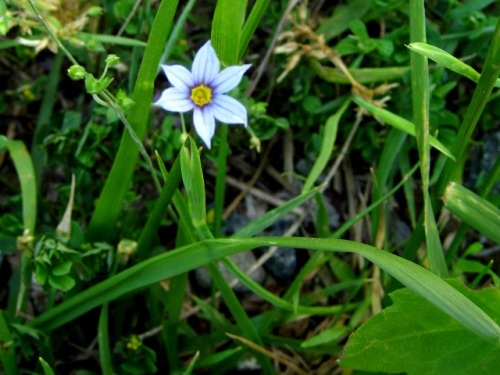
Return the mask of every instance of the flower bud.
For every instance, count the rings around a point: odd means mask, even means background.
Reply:
[[[106,63],[108,67],[111,67],[119,63],[120,59],[117,55],[111,54],[112,55],[108,55],[106,59]]]
[[[68,74],[71,79],[74,80],[80,80],[84,79],[87,73],[86,72],[85,68],[79,65],[72,65],[68,70]]]

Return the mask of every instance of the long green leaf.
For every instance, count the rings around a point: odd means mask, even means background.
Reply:
[[[403,75],[409,71],[410,67],[390,67],[386,68],[349,68],[349,71],[357,82],[362,84],[391,81],[402,79]],[[318,76],[331,83],[352,84],[348,77],[338,68],[325,67],[318,61],[314,59],[310,59],[310,64]]]
[[[35,172],[31,156],[28,152],[25,145],[22,141],[9,139],[2,135],[0,138],[0,150],[7,148],[12,159],[20,182],[21,188],[24,233],[22,239],[19,243],[23,244],[22,248],[21,267],[21,284],[18,296],[16,310],[19,312],[24,310],[25,304],[30,286],[32,275],[32,244],[35,230],[37,213],[37,192]]]
[[[217,239],[207,240],[153,257],[110,278],[82,292],[27,323],[32,327],[48,331],[55,329],[100,305],[132,292],[136,292],[150,285],[199,267],[215,260],[260,246],[277,246],[333,252],[353,252],[365,257],[421,296],[458,321],[471,331],[488,340],[500,343],[500,327],[487,315],[473,303],[439,277],[418,265],[398,256],[371,246],[352,241],[310,238],[297,238],[266,237],[262,238],[230,239]]]
[[[102,307],[99,319],[98,328],[98,339],[99,351],[101,370],[104,375],[111,375],[114,373],[112,365],[112,359],[110,347],[110,342],[108,329],[109,315],[109,305],[105,303]]]
[[[365,109],[378,118],[395,128],[405,132],[410,135],[416,137],[415,125],[409,121],[385,109],[381,108],[369,103],[358,97],[354,97],[354,102],[360,106]],[[431,135],[430,134],[429,139],[430,145],[444,154],[450,158],[450,159],[455,160],[455,157],[453,155],[441,142]]]
[[[235,238],[239,238],[250,237],[259,233],[272,225],[290,211],[312,198],[315,194],[319,192],[321,188],[315,188],[290,200],[279,206],[267,212],[258,219],[253,221],[239,230],[230,237]]]
[[[218,0],[213,20],[213,24],[211,32],[211,37],[214,48],[223,65],[236,65],[239,61],[239,53],[240,39],[246,8],[247,0]],[[227,142],[228,132],[227,125],[221,124],[219,127],[220,144],[217,159],[217,170],[215,188],[214,211],[214,236],[219,237],[221,233],[223,208],[225,200],[226,174],[227,157],[229,154],[229,147]]]
[[[487,237],[499,244],[500,244],[500,210],[485,199],[479,196],[468,189],[456,183],[451,182],[445,192],[443,198],[445,206],[452,213]]]
[[[33,235],[35,230],[37,211],[37,194],[34,168],[33,163],[24,143],[19,140],[12,140],[0,134],[0,150],[6,147],[11,157],[13,162],[20,182],[23,212],[23,226],[25,230],[28,230],[28,235]]]
[[[247,0],[218,0],[215,11],[213,21],[211,36],[212,44],[224,66],[233,65],[238,64],[239,56],[239,52],[240,38],[246,11]]]
[[[414,43],[410,43],[407,47],[412,51],[422,55],[451,70],[477,83],[480,79],[480,75],[474,68],[441,49],[430,44],[419,42]],[[500,79],[496,79],[495,87],[500,87]]]
[[[428,62],[425,57],[417,54],[411,54],[411,81],[414,123],[415,123],[415,132],[419,154],[422,185],[422,190],[424,201],[424,226],[426,237],[427,253],[431,270],[441,276],[447,276],[447,271],[443,249],[440,240],[429,193],[430,159],[430,147],[431,143],[430,139],[429,112],[430,96],[429,83]],[[423,0],[410,0],[410,38],[412,42],[426,42],[425,17],[425,8]]]
[[[241,34],[239,43],[239,47],[238,60],[242,58],[259,23],[268,7],[270,0],[257,0],[253,6],[251,11],[243,27]]]
[[[88,240],[93,241],[104,241],[109,240],[113,237],[126,194],[136,165],[139,151],[137,145],[130,136],[129,132],[125,131],[122,136],[118,152],[94,211],[88,229]],[[128,120],[139,139],[143,138],[146,132],[153,95],[154,82],[160,60],[173,20],[179,0],[162,1],[154,22],[138,75],[132,98],[135,103],[128,116]]]
[[[456,137],[452,149],[453,154],[457,157],[457,163],[447,160],[438,184],[438,194],[442,194],[450,181],[457,181],[461,176],[463,163],[466,159],[469,148],[472,135],[478,123],[480,117],[486,105],[500,73],[500,19],[498,19],[494,35],[493,35],[484,66],[479,80]]]
[[[325,168],[332,153],[337,133],[339,121],[345,111],[351,102],[348,98],[337,112],[329,117],[326,122],[320,152],[306,180],[302,189],[302,194],[311,188]]]
[[[6,374],[7,375],[15,375],[19,374],[19,370],[16,357],[14,341],[14,338],[10,331],[9,327],[4,315],[4,311],[0,310],[0,343],[3,345],[0,349],[0,362]]]

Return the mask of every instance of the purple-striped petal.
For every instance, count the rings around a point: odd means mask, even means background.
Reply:
[[[153,104],[159,106],[168,111],[177,112],[186,112],[191,110],[195,107],[193,103],[189,97],[189,93],[181,91],[174,87],[172,87],[163,91],[159,99]]]
[[[215,94],[223,94],[235,88],[240,82],[244,73],[249,69],[251,65],[247,64],[242,66],[233,66],[223,69],[215,78],[210,84],[213,89]]]
[[[194,125],[196,132],[202,140],[205,145],[210,149],[211,145],[211,140],[215,132],[215,120],[214,115],[209,105],[204,107],[194,107],[193,119]]]
[[[193,62],[192,69],[192,73],[195,85],[203,84],[207,84],[215,78],[219,72],[220,66],[219,60],[212,46],[210,41],[207,41],[199,50],[196,54]]]
[[[161,65],[162,68],[169,82],[176,88],[181,91],[189,93],[191,88],[194,86],[194,83],[192,75],[190,71],[184,67],[180,65]]]
[[[245,107],[239,102],[235,99],[226,95],[219,95],[221,94],[215,96],[211,106],[213,110],[213,114],[220,122],[228,124],[242,124],[247,127],[247,111]]]

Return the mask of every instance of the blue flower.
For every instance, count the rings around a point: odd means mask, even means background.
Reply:
[[[215,119],[226,124],[241,124],[247,127],[247,110],[241,103],[225,94],[237,86],[240,82],[244,73],[248,70],[251,65],[235,66],[228,67],[220,71],[220,62],[209,40],[200,49],[196,54],[193,62],[191,72],[181,65],[162,65],[163,70],[172,86],[163,91],[160,98],[154,104],[168,111],[184,113],[193,110],[193,121],[196,132],[209,149],[211,146],[211,140],[215,132]]]

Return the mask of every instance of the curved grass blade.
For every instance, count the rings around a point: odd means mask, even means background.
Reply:
[[[416,135],[415,129],[415,125],[409,121],[391,112],[367,102],[362,99],[358,97],[354,97],[354,102],[371,113],[373,115],[388,124],[415,137]],[[438,150],[451,159],[455,161],[455,157],[453,155],[441,142],[431,135],[429,135],[429,142],[431,146]]]
[[[325,125],[321,149],[319,154],[306,180],[302,189],[302,193],[307,192],[314,184],[326,166],[331,155],[335,142],[339,122],[343,114],[351,102],[351,99],[347,99],[339,110],[328,118]]]
[[[78,294],[29,322],[29,326],[48,331],[55,329],[100,305],[118,298],[125,294],[138,291],[150,285],[191,270],[221,258],[261,246],[277,246],[333,252],[357,253],[377,265],[412,290],[455,319],[471,331],[487,340],[500,343],[500,327],[484,312],[459,292],[433,273],[414,263],[390,253],[371,246],[352,241],[311,238],[300,238],[265,237],[261,238],[229,239],[213,239],[186,246],[151,258],[112,277]]]
[[[472,67],[445,51],[439,48],[429,44],[420,42],[414,42],[416,43],[411,43],[406,47],[410,50],[428,58],[450,70],[459,74],[477,83],[480,78],[480,74]],[[500,79],[496,79],[495,87],[500,87]]]
[[[468,189],[452,181],[448,186],[443,197],[445,207],[453,214],[483,234],[500,245],[500,210],[485,199],[477,195]]]

